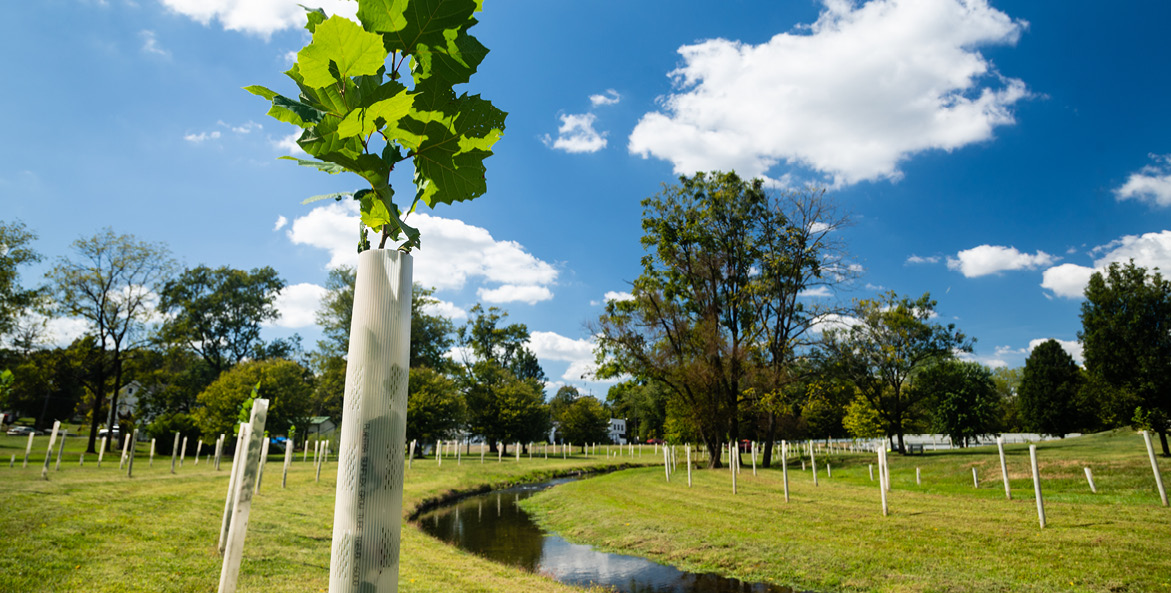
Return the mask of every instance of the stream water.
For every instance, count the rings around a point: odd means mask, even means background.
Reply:
[[[416,521],[424,531],[437,538],[494,561],[519,566],[551,577],[563,583],[579,586],[602,585],[624,593],[795,593],[792,589],[763,583],[749,583],[713,574],[689,573],[639,557],[600,552],[587,545],[573,544],[558,536],[542,532],[517,503],[539,491],[572,480],[564,479],[539,484],[525,485],[470,497],[420,516]]]

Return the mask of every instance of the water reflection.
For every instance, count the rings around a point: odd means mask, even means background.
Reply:
[[[749,583],[712,574],[688,573],[638,557],[598,552],[588,545],[573,544],[555,535],[544,534],[520,508],[518,502],[543,489],[570,480],[557,480],[543,484],[522,486],[468,498],[423,516],[419,521],[420,527],[433,536],[494,561],[519,566],[551,577],[561,582],[577,586],[604,585],[624,593],[794,593],[792,589],[761,583]],[[497,515],[483,513],[484,499],[495,497]]]

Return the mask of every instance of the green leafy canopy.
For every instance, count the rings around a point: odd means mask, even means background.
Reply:
[[[430,206],[474,199],[486,193],[484,159],[492,154],[491,148],[502,135],[506,114],[478,95],[456,94],[454,86],[467,83],[489,51],[467,32],[478,22],[472,16],[482,8],[482,0],[358,0],[357,23],[338,16],[329,17],[320,9],[309,9],[306,27],[312,34],[312,41],[298,52],[296,64],[286,72],[300,90],[295,99],[255,84],[244,89],[271,102],[268,116],[303,128],[297,144],[315,160],[281,157],[333,174],[351,171],[366,180],[370,187],[351,193],[330,195],[336,199],[350,197],[360,202],[362,227],[358,250],[365,248],[365,226],[382,233],[381,248],[389,240],[405,240],[399,248],[407,252],[420,245],[419,232],[404,221],[420,202]],[[407,208],[395,203],[389,177],[397,164],[408,159],[414,167],[415,192]]]

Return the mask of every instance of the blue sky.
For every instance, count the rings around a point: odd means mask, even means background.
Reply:
[[[973,358],[991,365],[1020,366],[1037,340],[1062,339],[1075,355],[1081,289],[1092,270],[1133,257],[1142,265],[1171,269],[1171,118],[1168,113],[1171,4],[1164,2],[913,0],[752,2],[488,0],[474,33],[492,51],[466,90],[481,94],[509,113],[504,137],[487,163],[489,192],[479,200],[426,212],[415,221],[424,233],[415,278],[437,287],[443,310],[457,318],[477,302],[501,306],[533,332],[533,344],[550,378],[603,393],[606,385],[580,380],[590,357],[586,322],[595,317],[606,294],[623,292],[638,272],[641,201],[684,172],[720,169],[767,177],[774,186],[824,185],[854,224],[840,233],[863,275],[853,287],[822,299],[866,298],[886,288],[911,297],[930,291],[941,316],[978,340]],[[295,0],[42,0],[8,6],[12,25],[0,41],[7,68],[0,108],[9,115],[0,154],[0,220],[22,219],[36,233],[47,264],[25,271],[25,284],[34,284],[53,259],[68,254],[70,241],[106,227],[165,244],[187,266],[275,267],[290,285],[280,302],[284,317],[268,338],[299,332],[310,345],[318,337],[311,315],[329,266],[353,261],[354,212],[341,204],[300,205],[306,196],[360,188],[359,179],[325,175],[275,159],[291,150],[293,128],[266,117],[264,102],[240,89],[254,83],[293,93],[284,71],[307,38]],[[319,4],[330,13],[354,13],[354,2],[332,0]],[[65,339],[78,325],[58,322],[58,339]]]

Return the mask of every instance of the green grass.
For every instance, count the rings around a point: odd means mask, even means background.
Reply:
[[[728,469],[695,471],[690,489],[682,465],[667,484],[661,467],[631,470],[570,484],[538,494],[523,503],[544,526],[576,542],[590,543],[603,549],[645,556],[686,569],[819,591],[963,592],[968,591],[1171,591],[1171,510],[1161,506],[1142,438],[1127,430],[1045,443],[1037,446],[1048,527],[1039,529],[1026,444],[1006,447],[1013,501],[1005,498],[995,446],[906,457],[891,455],[890,516],[882,517],[878,484],[870,481],[867,466],[875,455],[835,455],[829,458],[834,477],[824,476],[824,459],[819,460],[819,486],[813,486],[811,472],[790,468],[791,503],[784,503],[780,469],[740,471],[737,494],[733,497]],[[1091,466],[1099,494],[1090,494],[1082,467]],[[976,467],[982,484],[972,487],[971,468]],[[920,467],[924,484],[915,484],[915,467]],[[1165,475],[1171,463],[1159,459]]]
[[[215,592],[222,563],[216,549],[231,459],[217,473],[204,457],[196,466],[190,456],[174,476],[170,473],[170,457],[156,457],[152,468],[148,466],[149,443],[138,443],[133,479],[118,470],[120,451],[106,455],[101,469],[96,468],[96,456],[87,453],[84,466],[78,467],[78,457],[85,445],[83,437],[68,438],[60,472],[50,467],[48,482],[40,478],[48,437],[36,437],[28,468],[20,469],[27,438],[0,435],[0,499],[3,503],[0,524],[0,592]],[[321,471],[321,482],[315,482],[312,461],[303,463],[299,454],[288,477],[288,488],[280,489],[281,453],[269,457],[259,496],[253,500],[238,592],[326,592],[337,465],[333,460]],[[399,591],[405,592],[567,592],[576,590],[515,568],[498,565],[438,542],[404,521]],[[575,469],[602,468],[629,461],[577,457],[543,460],[535,454],[533,459],[479,462],[478,455],[457,465],[453,459],[416,461],[406,475],[404,506],[406,514],[426,501],[478,487],[535,480]],[[13,470],[7,467],[13,453],[17,458]]]

